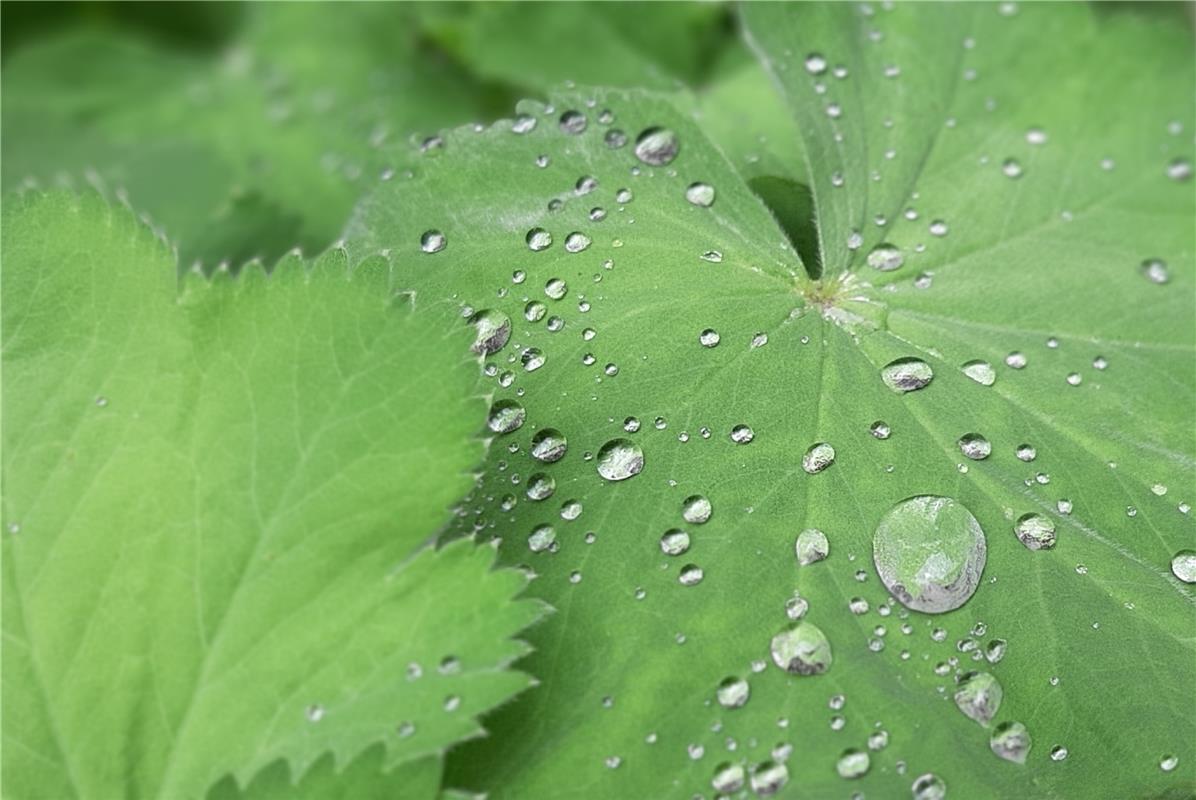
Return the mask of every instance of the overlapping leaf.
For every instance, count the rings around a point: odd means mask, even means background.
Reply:
[[[318,761],[306,787],[328,785],[361,752],[344,779],[363,785],[398,765],[404,785],[439,791],[439,759],[453,742],[481,733],[476,717],[529,685],[528,676],[503,668],[527,649],[511,637],[540,614],[540,603],[513,600],[525,579],[511,570],[493,570],[491,549],[460,541],[437,551],[427,546],[483,452],[477,433],[485,406],[473,395],[477,369],[460,337],[394,299],[378,261],[347,270],[342,252],[333,251],[311,266],[289,257],[271,272],[250,267],[240,277],[188,278],[178,292],[174,261],[166,247],[123,209],[111,210],[93,195],[35,194],[7,201],[4,214],[3,777],[6,797],[198,797],[228,772],[243,785],[263,767],[250,796],[269,796]]]
[[[544,685],[491,719],[495,735],[449,763],[454,779],[497,797],[685,797],[710,793],[719,764],[741,765],[763,794],[766,761],[786,764],[785,796],[903,795],[922,774],[936,773],[953,797],[1183,794],[1193,783],[1193,590],[1171,574],[1170,559],[1192,543],[1194,342],[1193,195],[1181,165],[1191,161],[1191,38],[1175,21],[1118,9],[996,6],[752,6],[744,13],[753,41],[789,97],[807,152],[818,244],[804,266],[764,205],[691,121],[661,95],[596,90],[554,95],[551,112],[530,103],[519,121],[447,136],[444,150],[364,206],[348,246],[361,256],[385,250],[425,306],[510,324],[510,340],[491,357],[499,402],[520,404],[527,419],[499,440],[461,528],[501,537],[503,560],[535,568],[537,592],[562,611],[533,634],[538,650],[525,664]],[[872,534],[883,514],[904,498],[926,494],[951,497],[974,513],[986,533],[988,559],[978,591],[962,608],[939,616],[910,612],[888,597],[872,566]],[[988,731],[955,709],[956,680],[972,669],[989,670],[1005,687],[995,723],[1024,722],[1034,741],[1024,766],[994,756]],[[797,590],[831,643],[835,662],[824,675],[790,676],[771,664],[769,640],[790,623],[785,608]],[[899,395],[880,376],[894,358],[921,358],[935,373],[926,388]],[[1059,537],[1054,549],[1029,551],[1013,533],[1014,520],[1029,512],[1051,519]],[[610,442],[638,447],[643,470],[610,482],[597,469]],[[798,568],[794,537],[810,527],[826,531],[831,553],[825,561]],[[751,696],[742,707],[722,707],[715,690],[727,676],[747,679]],[[837,774],[837,761],[850,748],[871,754],[868,773],[850,782]],[[833,444],[837,460],[816,475],[803,468],[803,455],[817,442]],[[868,267],[867,253],[887,242],[904,261],[888,273]],[[637,136],[668,128],[680,149],[650,147],[637,159]],[[956,440],[980,432],[993,446],[989,457],[972,461]],[[677,527],[690,535],[684,555],[662,554],[661,535]],[[703,494],[714,510],[705,524],[685,519],[683,503]],[[974,359],[991,364],[996,382],[986,386],[961,372]],[[687,202],[687,187],[702,181],[716,190],[712,207]],[[1166,283],[1142,274],[1146,259],[1166,261]],[[440,252],[420,251],[427,230],[446,235]],[[780,220],[799,233],[805,220]]]

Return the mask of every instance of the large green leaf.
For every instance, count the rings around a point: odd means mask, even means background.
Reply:
[[[311,780],[323,781],[372,744],[381,751],[351,768],[351,774],[438,759],[453,742],[481,733],[475,717],[529,685],[527,676],[503,668],[527,649],[511,637],[541,613],[535,600],[512,601],[526,579],[514,570],[493,570],[491,549],[463,541],[435,551],[427,544],[465,488],[484,448],[476,436],[485,406],[473,392],[477,368],[460,337],[392,298],[379,262],[364,262],[350,274],[338,250],[307,267],[297,258],[284,259],[270,274],[255,266],[238,277],[188,278],[178,292],[173,257],[124,209],[111,210],[94,195],[32,195],[15,198],[4,207],[3,672],[4,795],[14,798],[197,797],[226,772],[245,784],[257,770],[278,761],[258,784],[267,787],[325,757]]]
[[[490,356],[498,404],[520,403],[527,420],[498,441],[460,529],[501,537],[504,561],[529,564],[541,575],[532,587],[561,611],[531,636],[538,649],[524,664],[544,685],[490,718],[495,735],[450,759],[450,781],[501,797],[709,797],[719,764],[741,765],[766,784],[768,759],[787,764],[786,797],[907,796],[919,775],[936,773],[954,797],[1187,796],[1196,773],[1194,592],[1172,574],[1171,558],[1192,544],[1196,318],[1192,188],[1167,165],[1192,156],[1192,41],[1173,19],[1078,5],[977,6],[751,5],[744,13],[755,44],[787,92],[802,132],[817,210],[813,230],[781,187],[770,199],[808,259],[804,267],[771,215],[689,117],[660,95],[600,90],[555,94],[548,109],[528,103],[519,122],[450,134],[440,155],[412,164],[413,177],[382,189],[361,210],[347,246],[359,257],[386,251],[425,307],[510,321],[510,342]],[[927,547],[895,566],[909,573],[941,549],[934,526],[889,511],[920,494],[951,498],[956,504],[915,503],[963,526],[962,505],[982,526],[988,559],[973,596],[949,613],[912,612],[890,597],[873,566],[873,535],[885,518],[886,545]],[[769,643],[789,626],[795,589],[809,605],[804,620],[827,635],[834,661],[822,675],[792,675],[774,666]],[[1005,697],[987,729],[956,709],[957,679],[976,669],[996,676]],[[989,744],[997,724],[1023,722],[1034,742],[1024,765],[996,757]],[[881,378],[892,360],[918,358],[934,371],[927,386],[901,394]],[[677,133],[675,160],[636,158],[636,136],[659,125]],[[1018,540],[1015,523],[1036,513],[1056,527],[1054,549],[1030,550]],[[829,558],[799,567],[794,539],[808,527],[826,532]],[[864,255],[883,240],[898,246],[905,265],[889,273],[870,268]],[[728,676],[747,680],[751,696],[742,707],[722,707],[715,691]],[[870,771],[854,781],[838,776],[839,758],[850,748],[870,753]],[[630,442],[643,453],[642,471],[619,481],[637,462],[605,460],[610,443]],[[661,535],[676,527],[690,535],[685,555],[662,554]],[[686,188],[701,180],[718,192],[709,209],[686,202]],[[820,472],[805,454],[820,441],[834,446],[836,460]],[[975,359],[990,363],[996,382],[987,386],[961,371]],[[557,120],[572,110],[588,118],[581,134],[565,132]],[[709,521],[682,510],[694,494],[710,499]],[[1146,258],[1170,265],[1165,284],[1143,274]],[[811,52],[826,57],[827,74],[813,77],[803,64]],[[445,234],[443,250],[420,252],[426,230]],[[552,234],[551,246],[533,251],[526,242],[536,228]],[[619,149],[603,141],[617,127],[631,140]]]

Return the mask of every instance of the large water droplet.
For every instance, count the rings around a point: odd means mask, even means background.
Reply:
[[[743,788],[746,776],[745,768],[741,765],[725,762],[717,766],[711,782],[712,788],[720,794],[729,795],[734,793]]]
[[[1019,764],[1024,764],[1032,745],[1031,738],[1025,725],[1017,721],[1003,722],[995,728],[990,740],[990,747],[997,756],[1008,761]]]
[[[822,472],[834,463],[836,455],[835,449],[829,443],[822,442],[812,445],[803,456],[802,464],[803,470],[809,474],[816,474]]]
[[[881,581],[892,595],[909,608],[927,613],[941,613],[960,607],[969,599],[978,586],[986,558],[986,543],[984,533],[978,521],[962,504],[946,497],[923,495],[909,498],[898,503],[881,518],[874,536],[874,562]]]
[[[963,455],[972,460],[982,460],[988,458],[992,450],[992,445],[985,437],[978,433],[967,433],[958,440],[958,445]]]
[[[1186,583],[1196,583],[1196,551],[1190,550],[1184,550],[1177,553],[1173,558],[1171,562],[1171,569],[1176,578]]]
[[[916,800],[943,800],[946,796],[946,785],[943,780],[933,773],[926,773],[917,777],[911,786],[912,797]]]
[[[526,489],[526,494],[528,498],[534,501],[541,501],[546,499],[554,493],[556,485],[553,477],[544,473],[535,473],[529,477]]]
[[[955,703],[962,713],[985,727],[989,724],[999,709],[1003,696],[1002,687],[994,676],[986,672],[974,672],[963,677],[954,694]]]
[[[684,586],[692,586],[696,585],[702,581],[704,577],[704,570],[699,566],[695,564],[687,564],[681,568],[678,578],[679,582]]]
[[[526,412],[523,406],[515,400],[506,399],[495,402],[491,408],[487,420],[487,427],[493,432],[499,434],[506,434],[518,429],[525,422]]]
[[[686,198],[691,204],[701,207],[711,207],[715,199],[715,190],[713,186],[705,183],[698,182],[690,185],[686,191]]]
[[[879,271],[885,272],[897,270],[904,264],[904,257],[900,249],[891,244],[883,243],[873,248],[869,253],[866,260],[869,266]]]
[[[1046,517],[1036,513],[1027,513],[1019,518],[1015,525],[1015,533],[1020,542],[1030,550],[1052,549],[1056,542],[1056,527],[1053,521]]]
[[[836,763],[836,770],[841,778],[852,779],[860,778],[868,772],[870,767],[870,757],[867,752],[856,749],[849,749],[844,751]]]
[[[420,242],[422,251],[426,253],[434,253],[439,252],[445,248],[447,240],[444,234],[438,230],[428,230],[422,234]]]
[[[532,228],[526,235],[525,239],[527,245],[530,250],[538,252],[546,249],[552,245],[552,237],[550,233],[542,228]]]
[[[567,451],[567,438],[559,431],[552,428],[545,428],[535,434],[531,441],[531,454],[533,458],[545,463],[553,463],[563,458]]]
[[[810,53],[806,58],[804,62],[805,67],[808,72],[813,75],[820,75],[826,72],[828,64],[825,58],[820,53]]]
[[[818,529],[811,528],[802,531],[798,536],[795,543],[796,556],[800,565],[805,566],[825,559],[829,553],[829,543],[825,533]]]
[[[688,533],[680,529],[671,529],[662,535],[660,542],[660,547],[663,553],[670,556],[676,556],[685,553],[690,548],[690,537]]]
[[[619,438],[606,442],[598,452],[597,457],[597,471],[604,478],[611,481],[621,481],[639,474],[644,464],[644,458],[642,450],[638,445],[627,439]]]
[[[787,768],[784,764],[768,760],[758,764],[753,768],[750,781],[752,790],[758,797],[766,797],[774,795],[788,782],[789,776]]]
[[[587,126],[587,117],[582,113],[575,110],[568,110],[563,113],[559,120],[559,125],[562,132],[571,135],[577,135],[583,132]]]
[[[980,360],[973,360],[962,365],[962,370],[966,376],[980,384],[986,386],[992,386],[995,382],[997,376],[995,371],[990,363]]]
[[[577,253],[583,251],[589,247],[592,242],[591,238],[585,234],[580,232],[573,232],[567,235],[565,242],[565,248],[568,253]]]
[[[680,145],[677,135],[670,129],[658,127],[652,127],[643,131],[637,139],[634,151],[636,156],[643,162],[652,166],[663,166],[673,161],[679,150]]]
[[[497,352],[502,349],[509,340],[512,328],[510,318],[505,314],[496,310],[484,309],[471,316],[469,321],[475,328],[475,339],[470,349],[480,355],[489,355]]]
[[[803,621],[787,628],[774,636],[770,644],[770,653],[775,664],[788,673],[805,676],[814,675],[826,672],[832,664],[832,655],[830,643],[822,630],[812,623]]]
[[[682,506],[682,515],[685,520],[692,524],[702,524],[708,521],[712,514],[712,504],[704,495],[692,495],[684,500]]]
[[[528,546],[531,551],[537,553],[545,551],[552,547],[556,540],[555,531],[551,525],[543,524],[536,527],[528,537]]]
[[[893,391],[899,393],[905,393],[921,389],[930,383],[933,378],[933,371],[929,364],[919,358],[900,358],[891,362],[882,369],[881,376],[885,384]]]

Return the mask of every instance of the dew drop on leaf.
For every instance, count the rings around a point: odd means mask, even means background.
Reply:
[[[699,566],[695,564],[688,564],[683,566],[679,574],[678,580],[682,585],[687,587],[696,585],[702,581],[704,577],[704,570]]]
[[[1056,544],[1056,527],[1053,521],[1042,515],[1035,513],[1027,513],[1017,519],[1014,529],[1017,537],[1025,547],[1032,550],[1052,549]]]
[[[1016,159],[1010,158],[1004,161],[1002,165],[1002,172],[1006,177],[1014,179],[1021,177],[1023,173],[1023,169],[1020,163]]]
[[[730,437],[731,441],[737,444],[749,444],[754,438],[754,432],[750,426],[741,424],[733,427],[730,433]]]
[[[1185,181],[1190,180],[1193,174],[1193,169],[1192,164],[1187,158],[1178,158],[1168,163],[1166,170],[1167,177],[1175,181]]]
[[[736,709],[745,705],[750,697],[750,687],[747,681],[738,677],[731,676],[724,679],[719,685],[716,693],[718,702],[723,708]]]
[[[601,447],[597,454],[596,465],[599,475],[608,481],[621,481],[632,477],[640,473],[644,465],[644,457],[642,449],[632,441],[622,438],[618,438],[609,441]]]
[[[587,126],[587,117],[582,113],[575,110],[568,110],[562,114],[559,120],[559,126],[562,132],[571,135],[577,135],[583,132]]]
[[[563,279],[557,278],[552,278],[546,282],[544,291],[546,296],[553,300],[560,300],[564,298],[568,291],[568,285]]]
[[[699,335],[699,342],[703,347],[710,348],[716,347],[720,343],[721,339],[720,334],[715,330],[711,328],[706,328]]]
[[[526,411],[520,403],[514,400],[507,399],[497,401],[492,405],[487,420],[487,426],[490,431],[499,434],[506,434],[514,431],[523,425],[526,417]]]
[[[825,58],[820,53],[811,53],[805,58],[804,65],[808,73],[814,75],[820,75],[826,72],[828,64]]]
[[[872,436],[881,440],[888,439],[891,435],[891,428],[888,423],[881,420],[873,422],[869,429]]]
[[[955,704],[964,715],[984,726],[988,725],[999,710],[1003,697],[1002,686],[992,674],[985,672],[975,672],[963,676],[953,695]]]
[[[807,450],[802,459],[802,469],[809,474],[816,474],[822,472],[834,463],[836,456],[835,449],[829,443],[821,442],[813,445]]]
[[[982,460],[988,458],[992,450],[992,445],[984,436],[978,433],[967,433],[958,440],[958,445],[963,455],[972,460]]]
[[[510,318],[505,314],[496,310],[484,309],[471,316],[469,321],[475,328],[475,339],[470,349],[478,355],[490,355],[501,350],[509,340],[512,328]]]
[[[832,655],[830,643],[822,630],[812,623],[802,621],[781,631],[772,638],[770,645],[770,653],[774,663],[780,668],[791,674],[806,676],[820,674],[826,672],[832,664]]]
[[[446,236],[438,230],[427,230],[422,234],[420,242],[422,251],[426,253],[437,253],[444,249],[447,243]]]
[[[702,495],[692,495],[684,500],[682,506],[682,515],[686,522],[693,524],[703,524],[709,520],[712,514],[712,505],[708,498]]]
[[[942,613],[962,606],[976,590],[986,561],[986,543],[984,533],[978,521],[963,505],[950,498],[921,494],[898,503],[881,518],[873,538],[874,560],[879,578],[891,595],[908,608],[927,613]]]
[[[933,371],[929,364],[918,358],[907,357],[894,360],[885,366],[881,372],[882,381],[893,391],[899,393],[905,393],[921,389],[930,383],[933,378]]]
[[[829,553],[829,542],[824,532],[818,529],[811,528],[802,531],[796,539],[795,544],[796,555],[799,565],[806,566],[825,559]]]
[[[543,251],[552,245],[552,236],[549,232],[542,228],[537,227],[528,231],[525,238],[526,243],[529,249],[536,252]]]
[[[973,360],[962,365],[962,370],[965,375],[981,385],[987,386],[991,386],[995,383],[996,377],[996,373],[992,365],[987,362],[980,360]]]
[[[911,787],[911,792],[914,800],[943,800],[946,796],[946,783],[934,773],[926,773],[916,778]]]
[[[990,739],[990,747],[993,753],[1005,760],[1019,764],[1024,764],[1032,745],[1031,738],[1027,729],[1021,722],[1010,721],[999,724],[995,729]]]
[[[1152,258],[1143,261],[1140,266],[1140,272],[1146,279],[1153,283],[1160,285],[1168,283],[1170,279],[1170,273],[1168,265],[1160,259]]]
[[[1171,572],[1181,581],[1189,584],[1196,583],[1196,551],[1190,550],[1183,550],[1176,554],[1171,561]]]
[[[636,157],[641,161],[652,166],[661,166],[666,165],[673,161],[679,150],[680,145],[677,135],[670,129],[658,127],[652,127],[643,131],[637,138],[634,150]]]
[[[786,785],[789,779],[789,775],[786,765],[768,760],[755,765],[752,770],[750,782],[752,791],[759,797],[768,797],[775,794]]]
[[[716,767],[711,783],[715,791],[721,794],[728,795],[736,792],[743,788],[746,776],[745,768],[741,765],[725,762]]]
[[[1051,748],[1050,753],[1049,753],[1051,760],[1058,762],[1066,760],[1069,754],[1068,750],[1065,746],[1057,745]]]
[[[546,524],[542,524],[534,528],[528,538],[528,546],[531,551],[535,553],[539,553],[552,547],[556,541],[556,536],[554,528],[550,525]]]
[[[555,491],[556,485],[553,477],[544,473],[535,473],[529,477],[526,489],[526,496],[533,501],[541,501],[550,497]]]
[[[591,245],[592,241],[590,237],[583,233],[579,232],[573,232],[567,235],[565,242],[565,248],[568,253],[576,253],[584,251]]]
[[[671,556],[676,556],[685,553],[690,548],[690,537],[688,533],[680,529],[671,529],[662,535],[659,543],[661,551],[665,554]]]
[[[1170,755],[1164,755],[1159,762],[1159,769],[1164,772],[1171,772],[1178,766],[1179,762],[1178,756]]]
[[[843,752],[836,763],[836,770],[840,777],[847,779],[854,779],[859,778],[866,774],[870,767],[870,757],[867,752],[856,749],[848,749]]]
[[[881,272],[888,272],[896,270],[904,264],[904,257],[900,249],[891,244],[883,243],[873,248],[867,255],[867,265]]]
[[[561,432],[553,428],[545,428],[534,435],[531,441],[531,456],[537,460],[546,463],[552,463],[560,460],[567,453],[567,439]]]
[[[688,187],[685,194],[686,198],[691,204],[701,207],[709,207],[713,205],[715,198],[715,191],[714,187],[708,184],[700,182],[695,182]]]

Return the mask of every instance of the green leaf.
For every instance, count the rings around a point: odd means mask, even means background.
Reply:
[[[28,194],[6,203],[3,218],[4,493],[4,789],[9,797],[197,797],[228,772],[242,785],[267,764],[297,776],[327,753],[315,779],[374,744],[384,751],[370,761],[374,770],[440,757],[453,742],[482,733],[475,718],[529,685],[527,676],[503,668],[527,649],[511,637],[541,614],[539,602],[512,599],[526,581],[517,571],[492,569],[491,550],[460,541],[437,551],[427,546],[450,506],[469,486],[483,447],[476,435],[484,405],[473,395],[477,370],[460,336],[394,299],[380,261],[367,261],[348,271],[343,252],[334,250],[309,267],[288,257],[269,274],[255,265],[238,277],[188,278],[179,290],[170,252],[123,209],[111,210],[95,195]]]
[[[499,439],[459,530],[502,537],[502,560],[535,568],[534,591],[561,611],[531,634],[537,651],[523,663],[543,684],[489,719],[494,736],[451,755],[448,782],[504,797],[709,797],[720,763],[740,765],[765,784],[764,762],[787,759],[786,797],[907,796],[919,775],[937,774],[953,797],[1185,796],[1196,774],[1194,589],[1172,575],[1171,559],[1193,542],[1196,281],[1192,184],[1167,177],[1173,159],[1192,159],[1192,43],[1170,18],[1076,5],[874,7],[789,4],[746,7],[752,38],[787,90],[808,154],[816,217],[779,222],[820,242],[804,267],[769,211],[689,118],[661,95],[593,89],[552,96],[552,111],[526,103],[536,129],[517,135],[509,122],[449,136],[440,156],[413,164],[415,178],[383,188],[360,211],[347,246],[360,255],[386,251],[424,306],[452,316],[482,308],[512,320],[510,341],[492,356],[497,402],[522,405],[525,422]],[[887,593],[873,564],[873,534],[887,517],[886,538],[922,531],[929,554],[944,548],[951,595],[976,584],[963,606],[939,615],[907,609]],[[772,640],[791,626],[795,590],[809,606],[803,621],[826,634],[833,659],[821,674],[790,675],[773,664]],[[669,164],[646,164],[633,154],[637,135],[657,126],[675,131],[680,150]],[[1024,723],[1033,741],[1024,765],[996,756],[989,741],[998,725]],[[1018,540],[1016,522],[1035,513],[1056,527],[1054,549],[1031,550]],[[983,528],[986,560],[980,575],[959,565],[970,516]],[[830,556],[799,567],[794,543],[810,527],[826,532]],[[868,267],[864,254],[883,240],[899,247],[905,264],[891,273]],[[727,677],[746,679],[751,694],[741,707],[722,707],[716,691]],[[701,180],[717,190],[709,209],[686,202],[686,187]],[[803,62],[812,51],[829,60],[821,96]],[[676,528],[690,536],[684,555],[663,554],[661,537]],[[920,501],[927,522],[913,527],[904,500],[926,494],[955,502]],[[987,387],[962,371],[974,359],[992,364],[996,383]],[[1139,264],[1154,257],[1170,265],[1167,284],[1145,278]],[[571,136],[557,122],[569,110],[588,115],[586,131]],[[995,676],[1004,697],[986,729],[996,692],[986,677],[957,685],[973,669]],[[420,234],[434,228],[447,237],[440,253],[420,252]],[[920,598],[906,555],[885,563]],[[708,522],[683,509],[698,494],[713,505]],[[635,457],[607,459],[611,442],[643,452],[639,474]],[[552,234],[552,245],[532,251],[525,239],[537,227]],[[921,359],[934,378],[917,390],[919,371],[899,359]],[[802,652],[809,672],[828,660],[815,646]],[[779,645],[818,643],[809,626]],[[603,143],[611,127],[629,135],[622,149]],[[849,748],[871,755],[866,775],[847,781],[862,761]],[[1007,158],[1023,166],[1017,179],[1002,173]],[[846,246],[852,228],[861,230],[862,248]],[[1037,125],[1047,143],[1026,141]]]
[[[236,266],[255,256],[271,262],[294,246],[319,251],[336,237],[356,200],[388,167],[378,145],[487,115],[493,90],[476,84],[420,40],[421,6],[352,4],[329,14],[326,5],[270,4],[251,8],[243,28],[219,56],[198,56],[125,32],[86,28],[66,31],[17,51],[6,65],[3,82],[6,103],[3,183],[6,190],[30,179],[43,184],[81,185],[85,176],[110,194],[121,192],[179,245],[181,264],[231,262]],[[243,214],[246,196],[257,214]]]

